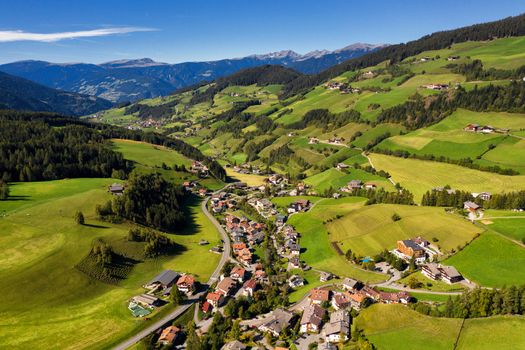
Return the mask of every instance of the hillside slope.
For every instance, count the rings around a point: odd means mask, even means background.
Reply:
[[[113,104],[106,100],[100,98],[57,90],[43,86],[22,78],[15,77],[5,73],[0,72],[0,109],[7,109],[54,112],[66,115],[78,116],[97,112],[101,110],[110,108]]]

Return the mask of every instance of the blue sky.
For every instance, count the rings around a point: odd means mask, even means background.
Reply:
[[[302,53],[317,49],[336,49],[356,42],[379,43],[394,43],[405,42],[435,31],[449,29],[476,23],[494,20],[525,12],[525,2],[513,0],[442,0],[438,1],[412,0],[395,1],[391,0],[371,1],[339,0],[244,0],[186,1],[82,0],[20,0],[16,1],[0,0],[0,63],[29,59],[37,59],[55,62],[86,62],[99,63],[115,59],[148,57],[168,63],[221,59],[289,49]]]

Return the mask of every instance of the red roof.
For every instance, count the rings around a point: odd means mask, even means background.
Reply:
[[[159,341],[163,341],[171,343],[173,343],[173,342],[177,336],[179,334],[180,330],[178,327],[174,326],[169,326],[163,330],[160,337],[159,336]]]
[[[256,280],[252,279],[251,279],[247,281],[243,284],[243,288],[248,289],[248,288],[252,289],[256,289],[255,288],[257,284]]]
[[[195,281],[193,277],[194,276],[188,275],[182,275],[177,282],[177,285],[192,285],[196,282]]]
[[[235,275],[239,275],[241,278],[245,276],[246,271],[245,269],[239,266],[235,266],[231,271],[230,276]]]
[[[329,290],[321,289],[313,289],[310,294],[310,299],[320,301],[328,301],[329,299],[330,292]]]
[[[206,299],[207,300],[215,301],[219,301],[221,299],[222,295],[219,293],[213,292],[211,292],[207,294]]]
[[[204,313],[208,313],[212,309],[212,305],[207,301],[205,301],[202,305],[202,310]]]

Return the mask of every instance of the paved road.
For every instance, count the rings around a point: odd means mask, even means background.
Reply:
[[[203,294],[207,291],[203,291],[188,299],[185,304],[178,307],[167,315],[133,336],[114,347],[113,350],[124,350],[130,347],[158,329],[169,323],[173,320],[178,317],[191,307],[199,298]],[[207,204],[210,197],[208,197],[202,201],[201,208],[204,213],[215,226],[221,235],[223,242],[223,252],[220,260],[215,270],[210,277],[207,284],[210,285],[218,280],[221,271],[224,265],[230,259],[231,246],[229,238],[227,234],[219,223],[207,209]]]

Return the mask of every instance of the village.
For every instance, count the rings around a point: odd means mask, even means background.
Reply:
[[[184,296],[186,302],[196,303],[200,317],[195,319],[198,335],[206,334],[216,312],[226,316],[235,305],[247,305],[262,312],[250,313],[251,317],[245,315],[240,323],[243,334],[249,334],[251,340],[262,343],[267,349],[288,348],[282,340],[286,339],[300,349],[307,349],[309,344],[317,343],[318,348],[332,349],[349,339],[352,320],[363,308],[375,303],[408,305],[415,300],[410,294],[411,288],[398,282],[411,265],[430,281],[441,281],[449,285],[462,284],[469,289],[474,286],[453,267],[439,263],[442,253],[438,247],[423,237],[401,240],[388,252],[390,261],[401,261],[404,269],[398,271],[389,261],[376,262],[369,257],[354,262],[358,264],[372,264],[374,269],[389,274],[390,278],[387,282],[379,284],[369,284],[350,278],[318,270],[320,286],[305,291],[305,296],[293,305],[285,301],[278,307],[273,309],[261,306],[267,292],[277,287],[283,294],[284,300],[289,293],[304,288],[314,281],[305,279],[300,272],[312,270],[301,258],[301,234],[286,222],[291,216],[309,211],[314,205],[305,197],[312,192],[303,182],[293,183],[283,175],[271,174],[266,177],[265,185],[249,186],[243,182],[232,183],[221,190],[211,193],[198,185],[198,181],[190,181],[183,184],[186,190],[200,196],[209,198],[207,209],[216,219],[228,236],[228,241],[209,247],[212,253],[223,254],[225,245],[231,245],[231,253],[217,280],[209,285],[200,285],[192,275],[166,269],[143,285],[145,293],[134,296],[130,301],[128,307],[134,317],[142,318],[171,301],[174,289]],[[172,344],[183,346],[185,337],[180,327],[172,325],[159,330],[158,344]],[[332,196],[336,199],[343,195],[351,195],[359,190],[376,191],[376,184],[355,179],[350,181]],[[465,202],[464,209],[471,215],[482,215],[482,207],[474,202]],[[277,207],[271,200],[280,196],[292,197],[300,196],[285,207]],[[207,168],[199,162],[194,162],[191,171],[200,176],[206,176]],[[237,340],[224,345],[223,349],[243,349],[248,346]],[[260,170],[241,165],[234,168],[236,172],[260,173]],[[110,189],[118,195],[125,187],[115,183]],[[483,199],[490,199],[490,192],[475,194]],[[448,188],[435,188],[434,191],[454,191]],[[290,334],[288,329],[298,329],[298,333]],[[275,253],[269,266],[267,258]],[[210,242],[198,242],[205,245]]]

